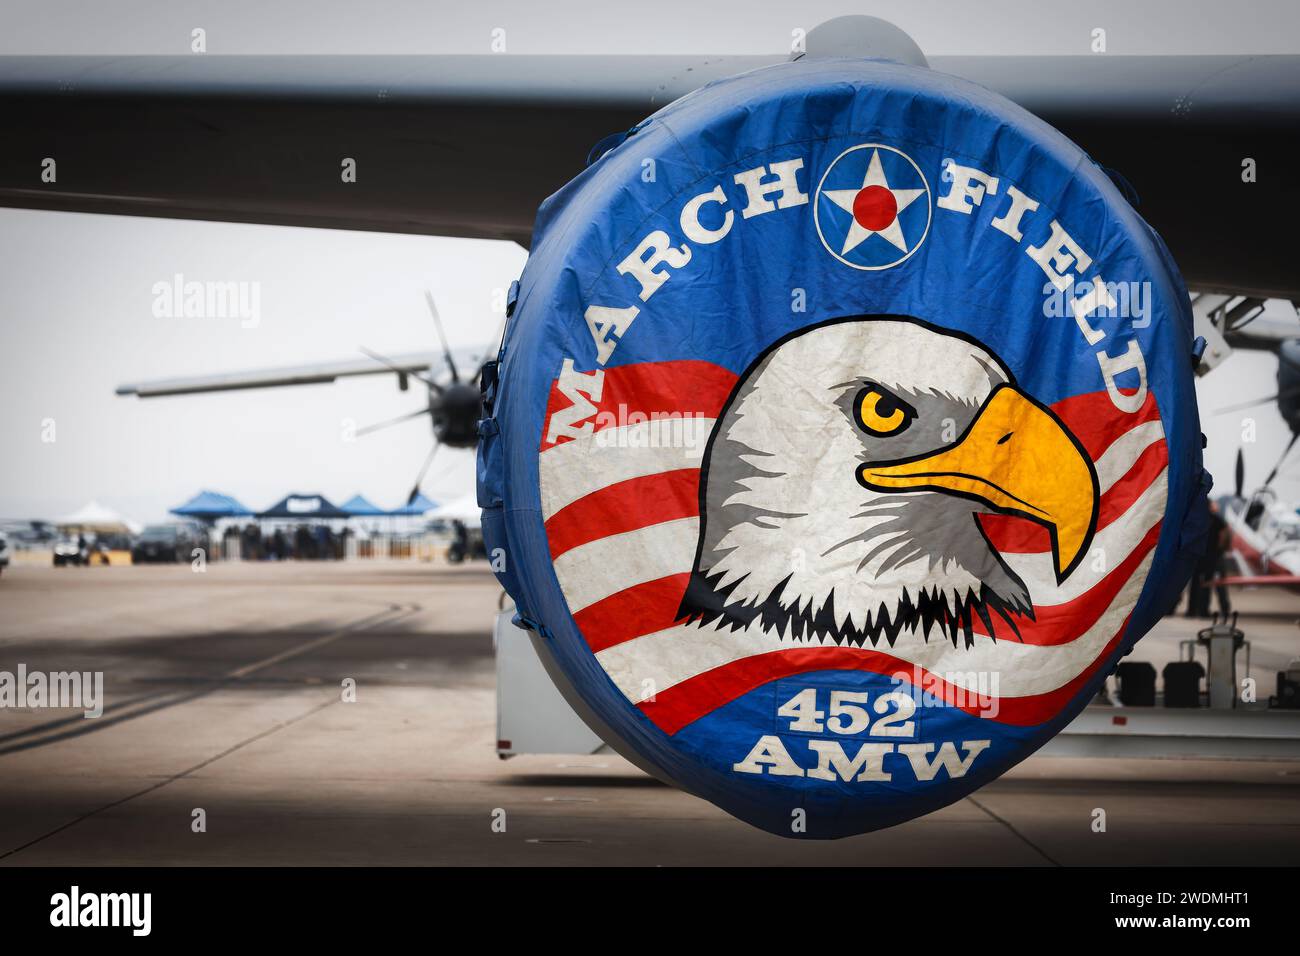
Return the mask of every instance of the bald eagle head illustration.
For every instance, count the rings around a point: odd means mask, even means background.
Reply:
[[[977,620],[991,637],[1000,626],[1018,634],[1017,617],[1034,617],[1030,591],[986,537],[978,519],[983,514],[1011,514],[1036,522],[1048,529],[1056,581],[1063,581],[1083,559],[1096,527],[1099,492],[1095,468],[1078,441],[1051,411],[1021,390],[1002,361],[974,340],[903,315],[839,319],[798,331],[774,344],[742,375],[708,440],[701,472],[699,540],[690,580],[679,610],[680,619],[736,629],[754,624],[795,640],[823,639],[860,646],[919,630],[926,640],[935,626],[956,645],[959,634],[970,647]]]

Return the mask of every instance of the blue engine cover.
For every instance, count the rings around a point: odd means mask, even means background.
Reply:
[[[667,107],[624,136],[542,206],[480,431],[479,495],[488,547],[505,555],[501,579],[582,713],[639,764],[754,825],[786,837],[832,838],[890,826],[956,801],[1025,758],[1076,716],[1135,642],[1173,605],[1204,539],[1206,490],[1193,379],[1189,297],[1166,248],[1103,171],[1061,134],[1003,98],[951,76],[882,61],[833,59],[792,62],[715,83]]]

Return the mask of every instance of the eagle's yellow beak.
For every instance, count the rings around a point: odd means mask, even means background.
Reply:
[[[1050,411],[1010,385],[1001,385],[991,394],[965,434],[955,444],[923,457],[886,464],[863,464],[857,473],[861,483],[875,490],[935,490],[983,502],[998,512],[1026,517],[1049,528],[1058,583],[1069,575],[1085,554],[1096,528],[1100,492],[1094,466],[1076,439]]]

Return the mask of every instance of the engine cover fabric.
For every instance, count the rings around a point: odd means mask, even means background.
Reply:
[[[542,206],[481,427],[479,487],[487,546],[538,647],[601,734],[640,765],[757,826],[793,838],[833,838],[893,825],[958,800],[1025,758],[1078,714],[1125,653],[1176,600],[1204,534],[1206,490],[1192,374],[1192,321],[1186,289],[1164,246],[1097,165],[1060,134],[1001,97],[950,76],[880,61],[837,59],[785,63],[710,85],[650,117]]]

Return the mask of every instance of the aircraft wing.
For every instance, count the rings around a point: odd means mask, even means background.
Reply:
[[[0,152],[0,206],[506,239],[527,245],[538,204],[580,171],[592,146],[708,81],[781,61],[785,56],[734,57],[461,55],[457,56],[208,56],[0,57],[0,113],[6,129],[6,148]],[[1300,213],[1300,186],[1290,167],[1300,145],[1300,56],[1096,56],[932,57],[932,68],[966,77],[1016,101],[1077,141],[1096,161],[1123,174],[1141,196],[1140,210],[1168,242],[1189,285],[1205,291],[1300,299],[1300,272],[1277,250],[1290,247],[1286,231]],[[345,182],[340,172],[347,158],[356,162],[356,182]],[[47,158],[56,162],[54,181],[41,178]],[[1255,182],[1242,181],[1246,160],[1254,160]]]
[[[287,367],[155,380],[117,386],[117,395],[134,395],[144,398],[283,386],[330,383],[340,378],[378,374],[425,373],[432,367],[441,367],[443,360],[441,353],[409,353],[391,358],[392,367],[386,367],[369,358]]]

